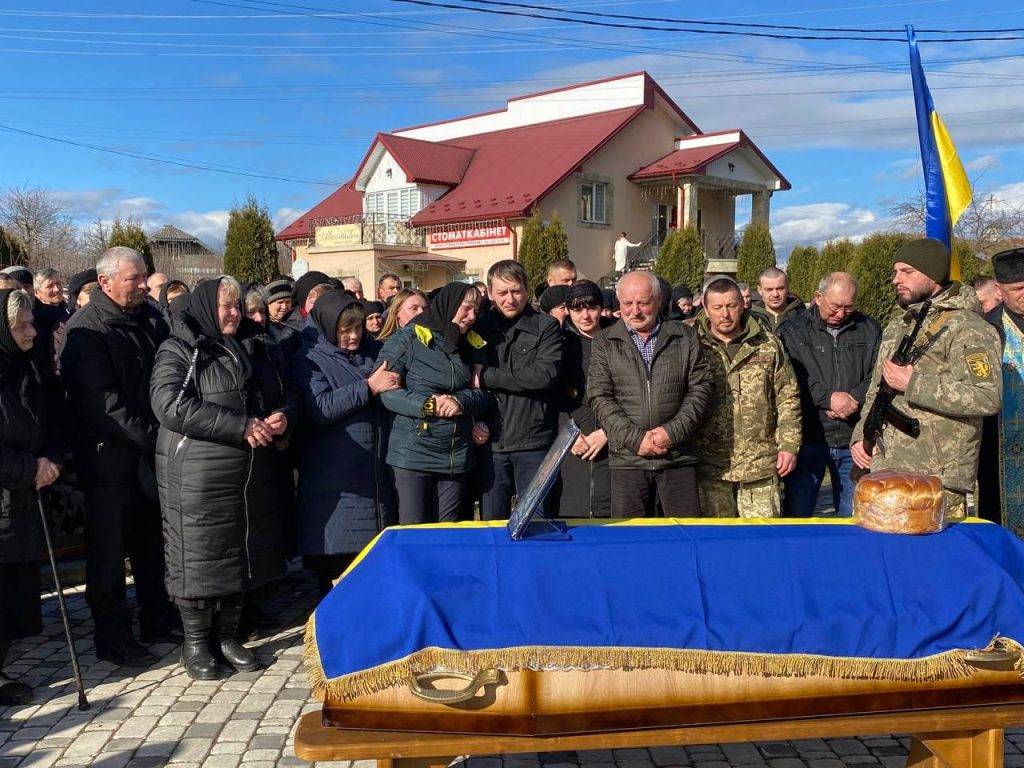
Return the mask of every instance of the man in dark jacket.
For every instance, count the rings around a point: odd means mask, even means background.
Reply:
[[[535,474],[547,450],[554,441],[557,420],[556,391],[560,378],[562,359],[562,334],[559,324],[552,318],[528,307],[528,277],[521,263],[505,259],[494,264],[488,272],[488,286],[493,306],[479,321],[477,330],[486,342],[484,349],[486,361],[477,378],[479,385],[494,397],[496,404],[486,417],[492,441],[482,452],[478,469],[482,500],[482,517],[486,520],[507,518],[511,511],[511,501],[514,494],[523,492]]]
[[[616,286],[623,319],[597,336],[593,344],[587,388],[590,405],[609,439],[612,492],[611,509],[613,517],[653,516],[658,498],[665,516],[699,516],[699,504],[695,470],[696,458],[689,443],[707,414],[713,395],[713,381],[695,331],[679,321],[661,321],[658,314],[662,301],[660,284],[650,271],[637,271],[625,275]]]
[[[75,453],[86,494],[86,600],[94,619],[96,656],[113,664],[150,663],[156,659],[133,638],[132,613],[126,599],[124,559],[131,556],[143,640],[149,642],[180,640],[181,635],[173,630],[173,616],[164,585],[161,524],[153,468],[157,423],[150,406],[149,385],[156,349],[169,333],[162,315],[146,301],[146,269],[141,255],[133,249],[115,246],[104,253],[96,266],[100,290],[94,291],[90,303],[69,319],[61,355],[61,369],[71,412],[76,416]]]
[[[786,480],[784,506],[786,517],[808,517],[813,515],[819,490],[827,467],[831,479],[834,507],[837,514],[844,517],[852,516],[853,483],[849,478],[853,465],[849,447],[853,429],[860,418],[881,336],[881,328],[875,320],[856,311],[857,280],[847,272],[832,272],[822,278],[810,309],[790,315],[780,327],[778,333],[794,366],[801,392],[803,437],[796,468]]]
[[[760,300],[753,303],[750,310],[752,316],[768,330],[775,333],[785,319],[804,308],[803,302],[796,296],[788,292],[788,277],[786,273],[776,267],[770,267],[760,274],[757,288]]]

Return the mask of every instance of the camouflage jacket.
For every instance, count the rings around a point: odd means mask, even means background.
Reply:
[[[778,451],[798,452],[802,433],[799,389],[793,369],[779,339],[767,331],[748,313],[740,348],[731,362],[724,346],[711,336],[708,318],[704,314],[697,322],[698,335],[709,361],[715,386],[714,398],[709,413],[695,440],[700,475],[738,482],[748,482],[772,476],[776,471]]]
[[[914,349],[914,372],[905,392],[894,399],[894,407],[920,420],[920,437],[914,439],[890,426],[884,429],[881,443],[872,463],[872,470],[890,469],[938,475],[947,488],[964,492],[974,491],[983,416],[998,413],[1001,403],[1001,342],[995,329],[984,320],[978,300],[972,289],[953,282],[951,287],[935,297]],[[882,336],[879,352],[862,412],[866,415],[873,404],[882,370],[882,362],[890,358],[903,337],[910,332],[920,305],[915,304],[889,322]],[[854,429],[851,443],[863,440],[863,418]]]

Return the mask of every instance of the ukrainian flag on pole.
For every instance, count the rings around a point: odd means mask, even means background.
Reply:
[[[925,234],[946,244],[951,250],[950,279],[957,280],[961,278],[959,261],[952,249],[952,228],[969,204],[972,196],[972,190],[961,160],[945,126],[935,109],[925,77],[913,27],[906,25],[917,121],[925,184]]]

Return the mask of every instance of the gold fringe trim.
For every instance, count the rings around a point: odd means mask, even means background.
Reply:
[[[420,650],[402,659],[330,680],[324,673],[316,640],[314,616],[306,624],[303,659],[312,691],[318,699],[349,700],[407,684],[413,676],[436,671],[474,675],[486,669],[499,669],[508,672],[526,669],[540,671],[546,670],[659,669],[684,673],[770,677],[805,677],[820,676],[838,679],[891,680],[915,682],[968,678],[972,672],[965,650],[954,650],[919,659],[877,659],[800,654],[771,654],[659,648],[618,648],[533,646],[491,650],[461,651],[433,647]],[[1024,647],[1009,638],[997,637],[984,649],[1024,652]],[[1017,670],[1024,676],[1024,659],[1023,655],[1016,663]]]

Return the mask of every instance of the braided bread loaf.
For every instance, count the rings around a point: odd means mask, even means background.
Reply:
[[[858,483],[854,492],[853,507],[855,522],[866,529],[884,532],[911,534],[935,533],[946,528],[943,486],[939,477],[891,471],[886,470],[866,475]]]

